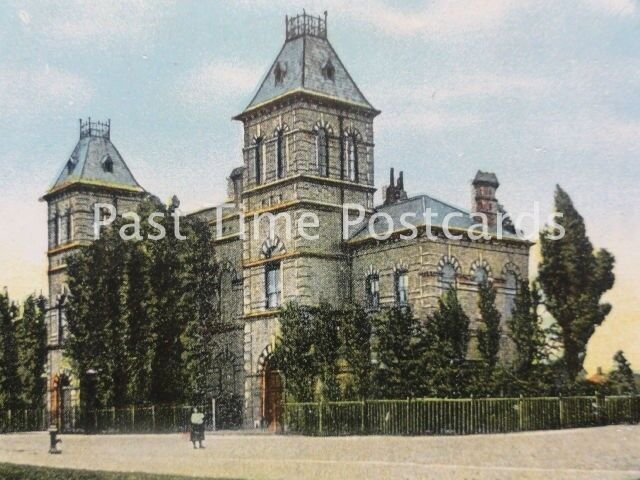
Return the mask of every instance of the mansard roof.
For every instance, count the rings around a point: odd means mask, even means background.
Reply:
[[[89,118],[87,122],[80,121],[80,138],[73,151],[51,187],[47,192],[45,197],[73,185],[80,184],[98,186],[136,192],[144,192],[144,190],[136,180],[118,151],[110,139],[110,123],[92,122]]]
[[[361,92],[348,72],[327,38],[326,13],[325,18],[315,17],[305,14],[286,19],[286,40],[276,59],[261,82],[253,98],[242,114],[286,95],[301,92],[330,99],[377,112]]]
[[[425,213],[431,212],[431,226],[436,227],[442,227],[445,217],[449,214],[456,214],[449,218],[448,227],[453,230],[467,229],[478,223],[478,219],[472,217],[470,212],[424,194],[412,197],[404,201],[381,206],[375,211],[387,213],[392,218],[393,232],[406,228],[401,221],[402,215],[409,212],[416,215],[405,220],[419,228],[425,226]],[[368,218],[360,224],[353,227],[350,232],[349,241],[356,243],[371,237]],[[373,223],[373,230],[377,235],[382,236],[388,231],[387,221],[381,218]],[[502,238],[516,241],[521,239],[509,227],[503,226]],[[495,227],[490,227],[489,231],[495,231]]]

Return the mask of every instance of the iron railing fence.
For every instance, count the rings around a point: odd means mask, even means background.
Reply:
[[[193,405],[148,405],[86,410],[76,406],[69,406],[54,413],[45,409],[33,410],[10,410],[0,411],[0,433],[39,431],[47,430],[52,424],[57,426],[62,433],[174,433],[189,431]],[[205,426],[206,430],[221,429],[236,429],[242,427],[242,401],[240,397],[220,400],[196,406],[205,416]],[[213,413],[215,403],[215,416]]]
[[[428,435],[502,433],[537,430],[572,428],[625,423],[640,423],[640,396],[577,396],[573,397],[499,398],[475,398],[453,399],[427,398],[421,399],[330,402],[285,403],[282,426],[283,433],[326,436],[365,434],[388,435]]]

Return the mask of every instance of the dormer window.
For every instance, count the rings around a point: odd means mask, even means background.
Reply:
[[[287,73],[287,70],[286,65],[283,67],[280,62],[277,62],[273,72],[275,84],[276,86],[281,85],[282,85]]]
[[[67,163],[66,167],[67,171],[68,176],[69,175],[74,171],[76,164],[76,163],[73,158],[70,158]]]
[[[334,81],[335,79],[335,68],[332,63],[330,58],[322,68],[321,71],[324,78],[326,80]]]
[[[102,160],[102,167],[105,172],[109,173],[113,173],[113,161],[109,155],[106,155]]]

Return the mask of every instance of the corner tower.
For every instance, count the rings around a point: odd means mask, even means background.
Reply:
[[[380,112],[372,106],[357,86],[329,41],[327,33],[327,18],[303,14],[285,19],[285,41],[272,65],[263,78],[255,95],[243,112],[233,118],[242,122],[244,129],[243,155],[244,167],[241,203],[245,218],[245,237],[243,244],[245,343],[245,371],[247,376],[246,420],[261,418],[269,425],[274,417],[269,405],[274,396],[266,385],[276,385],[278,380],[269,381],[267,359],[275,338],[277,316],[281,306],[290,301],[314,306],[324,301],[339,306],[349,300],[349,262],[342,236],[342,209],[344,204],[358,204],[372,212],[374,188],[374,145],[373,120]],[[300,233],[300,224],[313,225],[309,213],[317,217],[320,226],[304,228],[309,237],[317,235],[317,239],[305,238]],[[255,222],[255,215],[275,216],[272,230],[268,221]]]
[[[72,153],[53,183],[42,199],[47,202],[48,259],[49,309],[47,317],[48,349],[47,371],[49,379],[48,405],[54,415],[61,411],[63,402],[76,402],[76,386],[69,373],[69,367],[63,356],[65,330],[65,299],[68,293],[66,268],[67,258],[94,239],[94,204],[105,203],[114,205],[118,213],[135,209],[137,204],[146,194],[144,189],[139,185],[111,140],[110,122],[94,122],[89,119],[85,121],[80,120],[79,139]]]

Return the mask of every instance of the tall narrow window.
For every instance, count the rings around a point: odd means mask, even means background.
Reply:
[[[71,241],[73,240],[73,227],[72,214],[70,209],[68,209],[66,213],[66,241],[70,242]]]
[[[504,289],[505,299],[505,306],[504,317],[510,317],[512,313],[513,309],[515,305],[515,298],[517,293],[518,285],[518,280],[516,274],[512,271],[508,271],[505,275],[505,285]]]
[[[56,246],[60,243],[60,234],[59,215],[57,211],[56,211],[53,218],[53,245]]]
[[[379,306],[379,277],[377,273],[372,273],[367,276],[366,281],[367,308],[371,309],[377,309]]]
[[[348,176],[349,180],[354,182],[358,182],[358,161],[356,141],[355,135],[350,134],[345,137],[344,146],[345,158],[348,172]]]
[[[329,176],[329,160],[328,141],[327,130],[324,128],[319,128],[316,133],[316,158],[318,170],[319,175],[324,176]]]
[[[403,305],[407,304],[408,298],[408,275],[407,271],[401,270],[395,273],[395,294],[396,304]]]
[[[280,263],[277,262],[266,264],[265,273],[265,286],[266,308],[277,308],[280,304]]]
[[[277,131],[276,144],[276,174],[278,179],[283,178],[284,176],[284,134],[282,129]]]
[[[255,183],[260,184],[262,180],[262,138],[257,138],[255,141],[255,150],[254,165]]]

